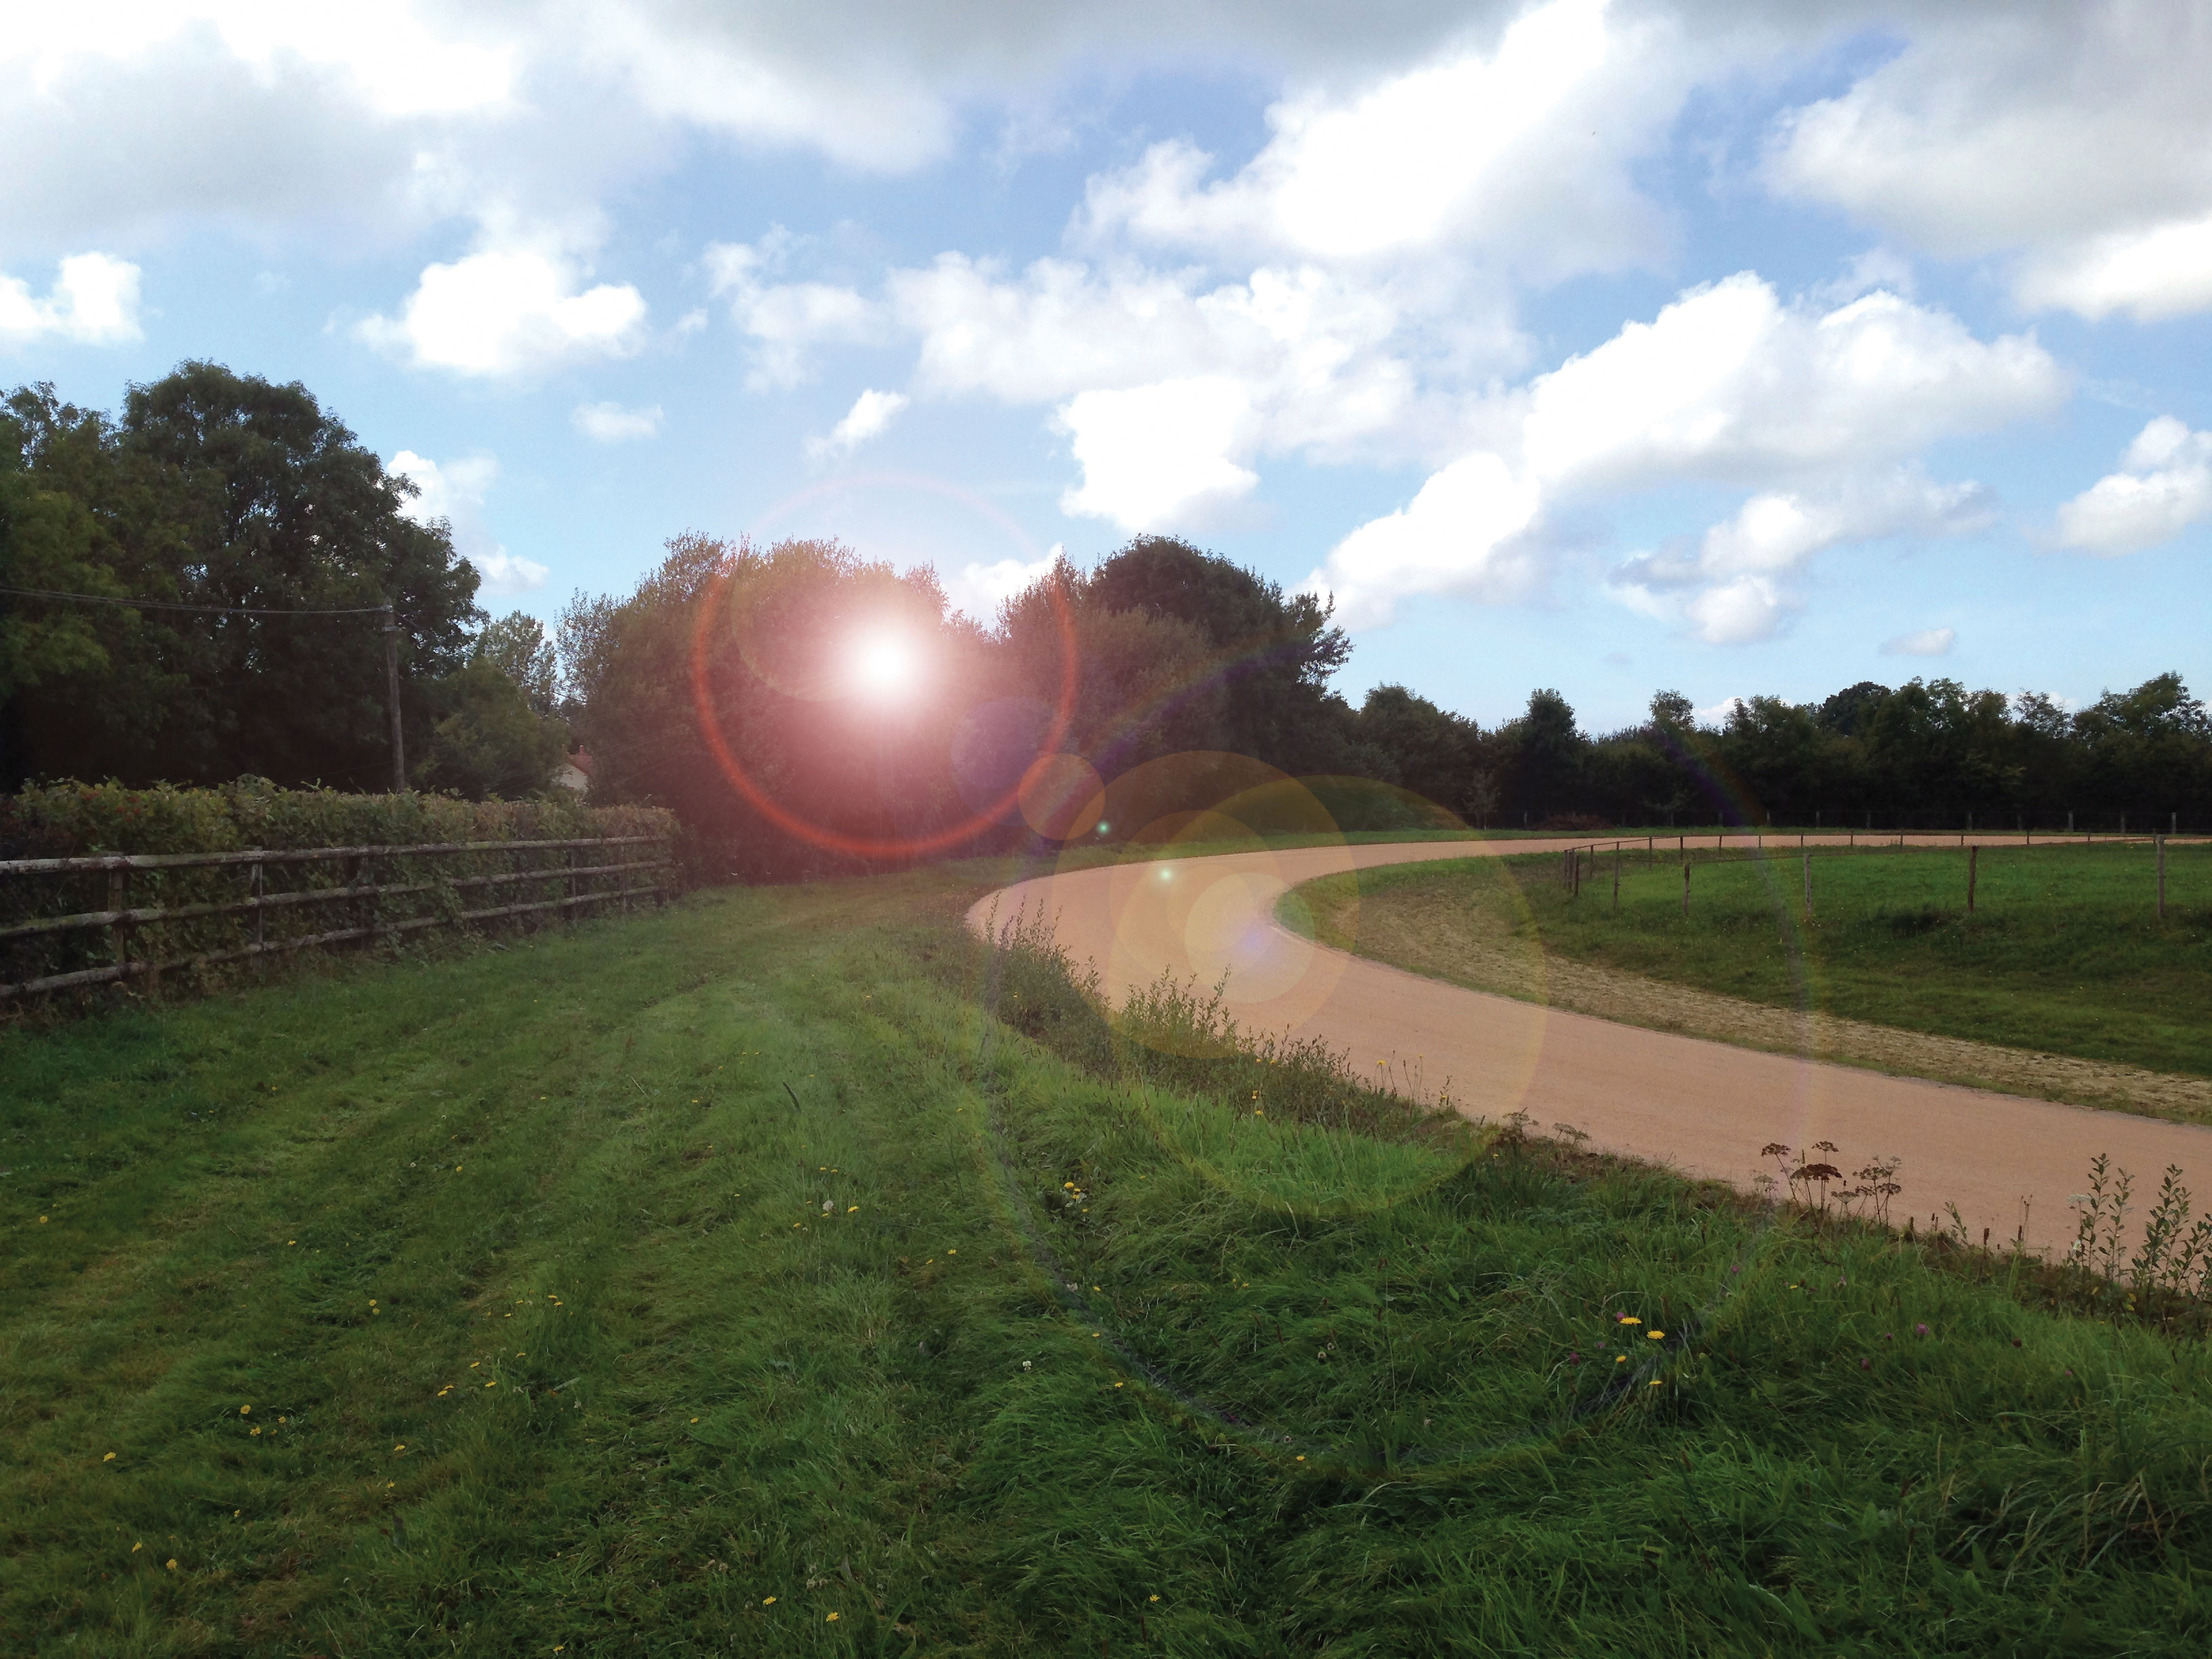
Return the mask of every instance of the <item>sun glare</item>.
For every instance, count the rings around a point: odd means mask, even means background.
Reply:
[[[848,668],[854,685],[863,695],[878,700],[896,697],[913,690],[918,678],[918,662],[912,642],[902,634],[881,629],[861,636],[855,641],[848,656]]]

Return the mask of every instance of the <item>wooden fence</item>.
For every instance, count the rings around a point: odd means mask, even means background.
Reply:
[[[665,837],[617,836],[580,839],[345,847],[166,854],[118,854],[0,861],[0,1000],[138,979],[157,989],[162,975],[347,943],[368,944],[428,929],[665,898],[673,866]],[[465,909],[464,894],[507,901]]]

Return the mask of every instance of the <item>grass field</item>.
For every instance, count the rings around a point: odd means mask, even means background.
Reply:
[[[1317,915],[1357,890],[1357,938],[1323,926],[1323,936],[1417,970],[1474,984],[1474,964],[1499,949],[1534,951],[1783,1007],[1807,1006],[1879,1024],[2201,1076],[2212,1071],[2212,845],[2175,845],[2167,850],[2167,918],[2155,917],[2153,852],[2147,845],[1983,848],[1977,861],[1974,912],[1966,912],[1967,855],[1960,849],[1813,853],[1811,922],[1805,921],[1802,863],[1793,848],[1759,860],[1692,854],[1689,916],[1683,915],[1681,862],[1672,848],[1648,862],[1638,848],[1622,860],[1619,910],[1613,908],[1612,856],[1604,854],[1571,895],[1557,854],[1381,868],[1305,889]]]
[[[817,888],[734,890],[445,960],[348,964],[246,994],[0,1037],[0,1651],[85,1654],[1990,1654],[2202,1652],[2212,1640],[2212,1369],[2202,1344],[2028,1306],[2002,1261],[1965,1273],[1886,1235],[1771,1216],[1721,1194],[1533,1141],[1476,1139],[1404,1109],[1197,1046],[1117,1040],[1034,957],[992,969],[957,918],[994,871],[973,866]]]

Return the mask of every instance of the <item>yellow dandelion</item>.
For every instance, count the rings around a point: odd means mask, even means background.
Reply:
[[[957,1254],[957,1249],[950,1249],[945,1252],[949,1255]]]
[[[499,1384],[497,1379],[487,1380],[483,1386],[488,1389],[495,1388]]]
[[[143,1542],[134,1542],[131,1552],[133,1553],[138,1553],[143,1550]]]
[[[1654,1378],[1650,1382],[1650,1386],[1655,1388],[1662,1386],[1662,1379]]]
[[[263,1431],[260,1427],[257,1425],[251,1430],[250,1433],[252,1437],[258,1437],[262,1434]]]
[[[1306,1461],[1304,1455],[1297,1455],[1296,1461],[1302,1462]]]
[[[763,1606],[772,1605],[779,1599],[773,1595],[763,1598]]]
[[[825,1618],[825,1622],[835,1622],[840,1620],[841,1615],[838,1612],[834,1611],[828,1613]]]
[[[50,1218],[46,1216],[43,1215],[39,1218],[39,1221],[40,1224],[44,1224],[47,1223]]]
[[[1665,1334],[1663,1331],[1655,1329],[1647,1333],[1648,1340],[1663,1340]]]
[[[242,1404],[239,1410],[241,1416],[250,1415],[252,1408],[250,1404]]]
[[[394,1453],[404,1453],[407,1449],[404,1443],[397,1443],[392,1449]]]
[[[848,1207],[846,1212],[848,1214],[857,1212],[860,1206],[856,1205]]]
[[[115,1461],[118,1455],[111,1450],[104,1455],[102,1461],[104,1462]]]
[[[1158,1594],[1153,1594],[1148,1596],[1148,1601],[1152,1603],[1156,1603],[1161,1599]]]
[[[695,1416],[690,1419],[691,1424],[695,1425],[701,1421],[699,1418]]]
[[[177,1558],[169,1558],[166,1564],[167,1569],[173,1571],[178,1570],[179,1563]]]
[[[1625,1363],[1626,1358],[1625,1354],[1616,1355],[1616,1364]]]
[[[296,1246],[296,1239],[288,1239],[287,1243],[289,1247]]]
[[[1627,1326],[1640,1326],[1643,1322],[1639,1317],[1624,1315],[1618,1317],[1617,1322],[1621,1325]]]

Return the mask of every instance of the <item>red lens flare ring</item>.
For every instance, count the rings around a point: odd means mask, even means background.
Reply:
[[[732,578],[726,566],[708,580],[695,627],[690,663],[692,695],[701,732],[725,776],[743,798],[772,823],[787,833],[828,850],[864,859],[900,859],[926,856],[958,847],[998,824],[1020,805],[1021,781],[973,815],[940,831],[915,838],[886,838],[853,836],[800,817],[769,795],[752,778],[730,746],[714,713],[708,682],[708,639],[722,611]],[[1048,586],[1061,638],[1060,682],[1051,724],[1037,745],[1039,758],[1056,752],[1070,726],[1078,693],[1079,659],[1073,614],[1058,583]]]

